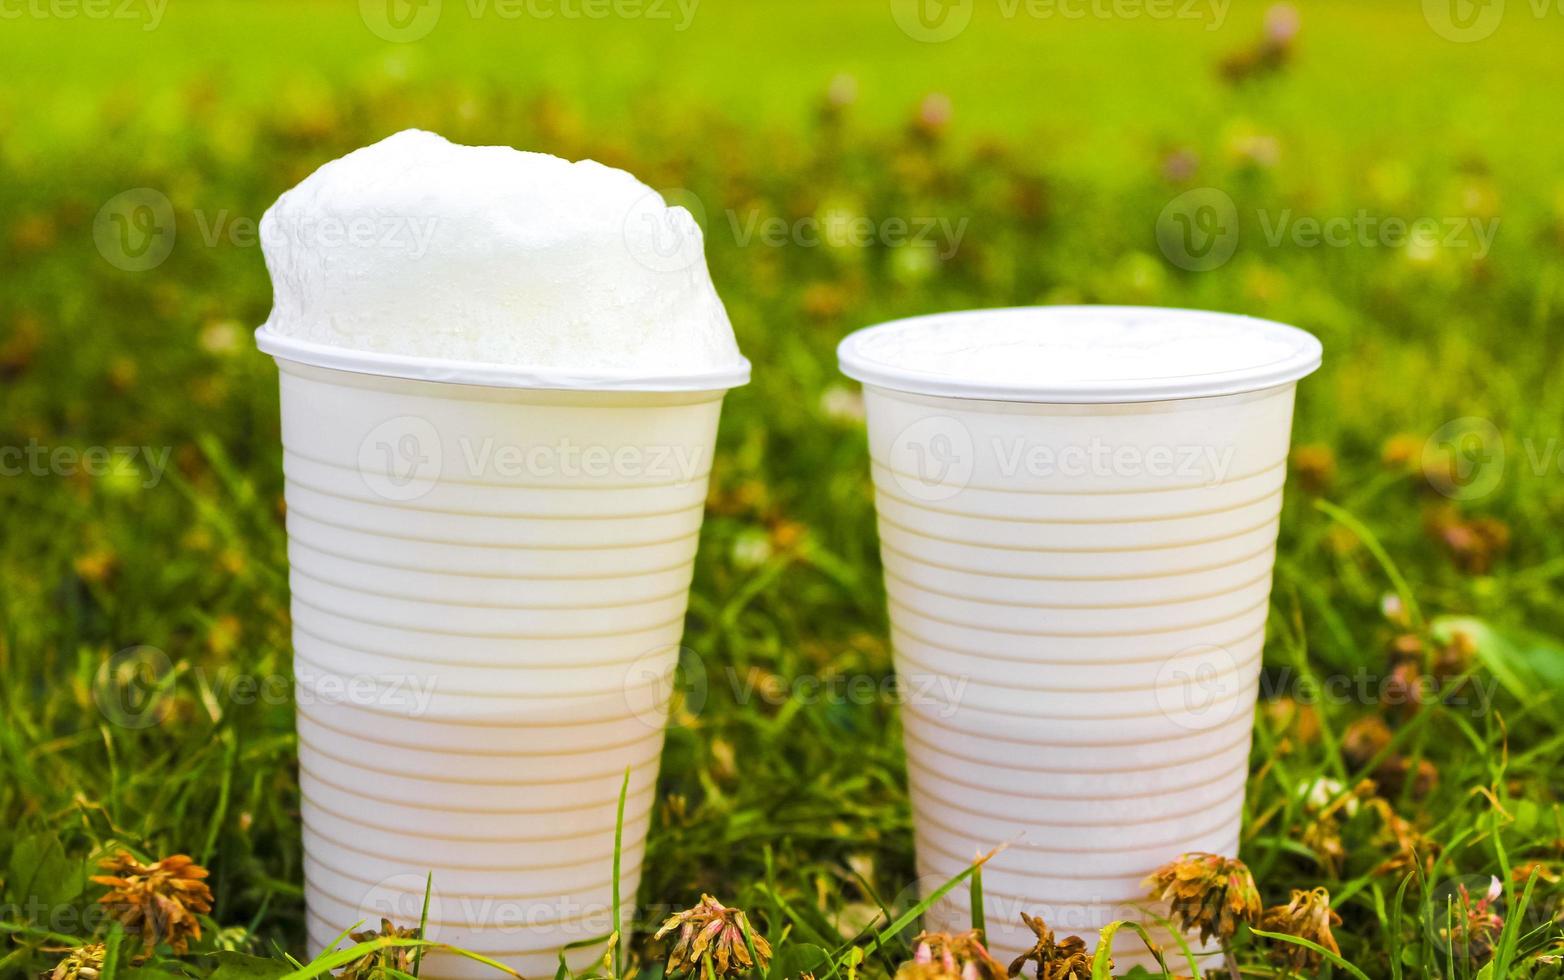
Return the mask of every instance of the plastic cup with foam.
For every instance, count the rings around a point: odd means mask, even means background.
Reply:
[[[526,975],[552,974],[565,946],[611,932],[616,804],[628,769],[621,896],[627,921],[636,892],[722,398],[749,376],[705,267],[700,232],[687,215],[622,171],[504,148],[457,146],[429,133],[406,132],[326,165],[276,202],[261,227],[276,302],[257,339],[280,369],[309,940],[314,953],[358,921],[417,925],[431,880],[427,938],[487,954]],[[488,968],[457,956],[433,955],[423,962],[423,977],[477,976]],[[577,970],[601,954],[600,944],[565,954]]]
[[[1132,918],[1160,931],[1144,912],[1147,874],[1188,851],[1236,854],[1296,383],[1320,365],[1321,345],[1300,329],[1245,317],[1185,310],[1111,307],[1057,307],[971,311],[900,320],[853,333],[838,348],[842,370],[864,384],[874,485],[909,770],[920,880],[931,890],[997,845],[1007,845],[983,870],[989,942],[1002,962],[1032,945],[1019,913],[1041,914],[1060,935],[1079,934],[1090,943],[1109,921]],[[966,893],[958,889],[931,910],[929,928],[961,930],[970,917]],[[1127,929],[1114,948],[1120,967],[1152,963]]]

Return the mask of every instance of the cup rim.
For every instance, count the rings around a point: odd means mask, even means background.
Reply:
[[[264,325],[255,330],[256,345],[263,352],[275,358],[311,366],[360,374],[425,382],[507,388],[579,391],[677,392],[729,390],[749,383],[751,363],[741,356],[735,364],[705,371],[653,373],[609,370],[575,370],[529,365],[516,365],[437,358],[345,348],[283,335]]]
[[[841,341],[837,349],[840,369],[846,376],[865,384],[914,394],[983,400],[1070,404],[1110,404],[1191,399],[1252,392],[1294,383],[1319,368],[1324,351],[1318,338],[1300,328],[1244,315],[1182,308],[1102,305],[1062,305],[994,308],[944,312],[897,319],[856,330]],[[1115,379],[1056,379],[1033,382],[1002,381],[910,368],[876,357],[867,349],[874,342],[909,330],[956,326],[979,336],[983,326],[1034,318],[1044,328],[1052,321],[1092,314],[1133,318],[1150,323],[1161,321],[1175,339],[1180,326],[1197,322],[1260,335],[1287,348],[1281,357],[1220,371],[1169,375],[1163,377]]]

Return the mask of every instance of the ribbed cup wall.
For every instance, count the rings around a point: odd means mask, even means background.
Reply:
[[[976,855],[1006,845],[984,868],[985,913],[994,954],[1004,962],[1032,944],[1018,913],[1042,914],[1056,931],[1095,941],[1097,929],[1119,918],[1146,922],[1147,874],[1186,851],[1236,854],[1292,411],[1291,385],[1252,394],[1147,404],[1048,405],[939,398],[866,387],[871,455],[914,812],[920,882],[927,891],[965,869]],[[964,889],[930,910],[930,928],[964,928],[970,914]],[[1114,943],[1120,967],[1153,963],[1136,936],[1126,930]]]
[[[607,935],[612,928],[613,854],[617,803],[625,771],[630,770],[620,891],[626,917],[632,912],[653,801],[671,673],[677,658],[722,393],[590,393],[488,388],[375,378],[282,363],[282,407],[309,939],[317,951],[359,921],[417,925],[432,874],[428,937],[496,957],[524,975],[553,974],[564,945]],[[426,958],[423,977],[476,977],[493,971],[457,956]],[[578,970],[602,953],[587,947],[566,955]]]

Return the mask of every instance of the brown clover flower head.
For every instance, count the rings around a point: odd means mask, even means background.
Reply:
[[[1391,743],[1393,734],[1388,724],[1380,714],[1368,714],[1355,720],[1348,725],[1341,738],[1341,750],[1347,761],[1355,768],[1361,768],[1371,761]]]
[[[111,915],[142,938],[143,955],[150,955],[159,942],[165,942],[178,954],[187,953],[189,939],[202,937],[198,915],[211,912],[213,896],[204,880],[209,873],[186,855],[174,855],[144,866],[125,850],[99,862],[99,867],[110,873],[90,879],[111,889],[99,901],[109,909]]]
[[[1292,452],[1290,461],[1294,472],[1300,484],[1308,493],[1317,495],[1326,492],[1335,480],[1337,472],[1337,464],[1334,452],[1327,446],[1320,444],[1309,444],[1295,447]]]
[[[1372,871],[1374,875],[1403,875],[1420,866],[1426,874],[1432,870],[1433,863],[1440,851],[1440,845],[1418,829],[1415,823],[1397,814],[1389,802],[1377,796],[1368,802],[1382,824],[1372,841],[1373,848],[1390,854]]]
[[[1381,451],[1381,462],[1388,470],[1414,472],[1416,468],[1416,464],[1420,464],[1426,440],[1424,436],[1403,432],[1392,436],[1384,442]]]
[[[1307,891],[1293,890],[1289,903],[1267,909],[1262,916],[1263,929],[1284,933],[1310,941],[1338,955],[1340,950],[1332,932],[1332,926],[1341,924],[1340,916],[1331,908],[1329,892],[1322,887]],[[1320,954],[1303,946],[1288,943],[1284,949],[1277,949],[1278,953],[1293,970],[1318,968],[1323,959]]]
[[[976,929],[960,933],[922,932],[916,937],[914,958],[898,967],[896,980],[1005,980],[1006,974],[1003,968],[990,954]]]
[[[393,970],[408,975],[412,970],[414,957],[417,947],[407,946],[387,946],[366,953],[347,964],[339,975],[338,980],[376,980],[390,977]],[[421,939],[420,929],[413,927],[399,927],[382,917],[380,931],[363,931],[350,933],[349,939],[355,944],[369,942],[382,938],[411,939]]]
[[[1333,876],[1340,876],[1346,857],[1346,849],[1343,840],[1343,823],[1358,814],[1360,800],[1372,797],[1375,787],[1373,782],[1365,780],[1347,792],[1343,784],[1327,777],[1320,777],[1302,786],[1304,822],[1299,836],[1302,843],[1314,852],[1323,867]]]
[[[1036,939],[1033,947],[1012,962],[1009,968],[1009,976],[1017,976],[1022,972],[1027,962],[1036,962],[1036,980],[1088,980],[1091,976],[1091,958],[1084,941],[1078,936],[1070,936],[1056,943],[1054,932],[1041,917],[1033,917],[1022,911],[1021,919],[1034,932]]]
[[[710,895],[704,895],[696,905],[669,917],[655,935],[657,939],[678,928],[679,935],[668,961],[667,971],[670,975],[701,973],[703,964],[709,963],[716,977],[733,977],[755,970],[764,971],[772,954],[770,944],[757,932],[749,930],[758,964],[752,959],[745,937],[748,919],[742,910],[725,906]]]
[[[1512,871],[1512,881],[1518,885],[1524,886],[1534,874],[1540,882],[1546,884],[1557,884],[1564,879],[1558,872],[1545,863],[1537,861],[1532,861],[1516,866]]]
[[[1172,917],[1186,931],[1198,931],[1202,943],[1215,934],[1224,943],[1232,939],[1240,923],[1257,924],[1261,913],[1260,897],[1251,873],[1243,862],[1214,854],[1198,852],[1186,854],[1159,869],[1146,879],[1152,899],[1169,903]]]
[[[1425,517],[1425,528],[1430,537],[1443,546],[1458,569],[1468,575],[1478,576],[1490,574],[1495,564],[1510,548],[1512,536],[1509,526],[1502,520],[1489,516],[1468,517],[1450,508],[1444,508],[1432,512]]]
[[[69,949],[66,956],[58,963],[48,976],[49,980],[98,980],[107,947],[102,943],[90,943],[80,947]]]

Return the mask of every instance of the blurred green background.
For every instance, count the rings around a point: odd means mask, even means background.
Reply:
[[[703,213],[710,263],[756,377],[728,401],[686,640],[721,683],[672,729],[642,900],[681,906],[707,890],[748,905],[769,930],[829,946],[865,923],[911,879],[911,848],[894,704],[796,697],[796,679],[890,672],[858,397],[836,373],[833,346],[849,329],[899,315],[972,306],[1091,302],[1207,307],[1298,323],[1325,341],[1326,367],[1300,388],[1294,472],[1284,522],[1244,847],[1268,903],[1315,884],[1332,889],[1344,953],[1372,976],[1475,975],[1494,950],[1444,941],[1430,916],[1451,883],[1502,878],[1526,970],[1546,969],[1564,839],[1555,694],[1564,686],[1564,467],[1564,296],[1564,148],[1555,120],[1564,81],[1564,13],[1538,0],[1302,3],[757,0],[426,0],[422,1],[8,0],[0,14],[0,447],[46,453],[0,457],[0,855],[57,846],[68,866],[117,843],[154,855],[186,851],[214,869],[218,946],[303,951],[291,705],[237,694],[239,679],[287,677],[289,651],[274,369],[250,341],[271,296],[253,225],[274,198],[326,160],[407,127],[617,164]],[[1498,680],[1501,700],[1479,712],[1434,702],[1411,712],[1377,699],[1308,705],[1311,677],[1393,673],[1398,633],[1436,649],[1445,635],[1383,612],[1397,587],[1429,614],[1480,624],[1481,648],[1452,674]],[[1399,909],[1377,818],[1310,811],[1308,787],[1378,775],[1377,789],[1440,853]],[[115,724],[112,702],[144,644],[160,652],[150,725]],[[53,962],[43,948],[86,933],[55,923],[51,941],[10,913],[0,971],[33,972]],[[1369,717],[1397,731],[1401,778],[1353,748]],[[49,453],[91,447],[147,447],[96,469]],[[770,245],[743,230],[771,218],[807,232]],[[1547,872],[1525,910],[1514,868],[1535,862]],[[931,235],[908,243],[878,234],[900,220]],[[839,232],[861,218],[878,232],[866,245]],[[642,922],[636,948],[657,961]],[[741,698],[744,683],[779,695]]]

